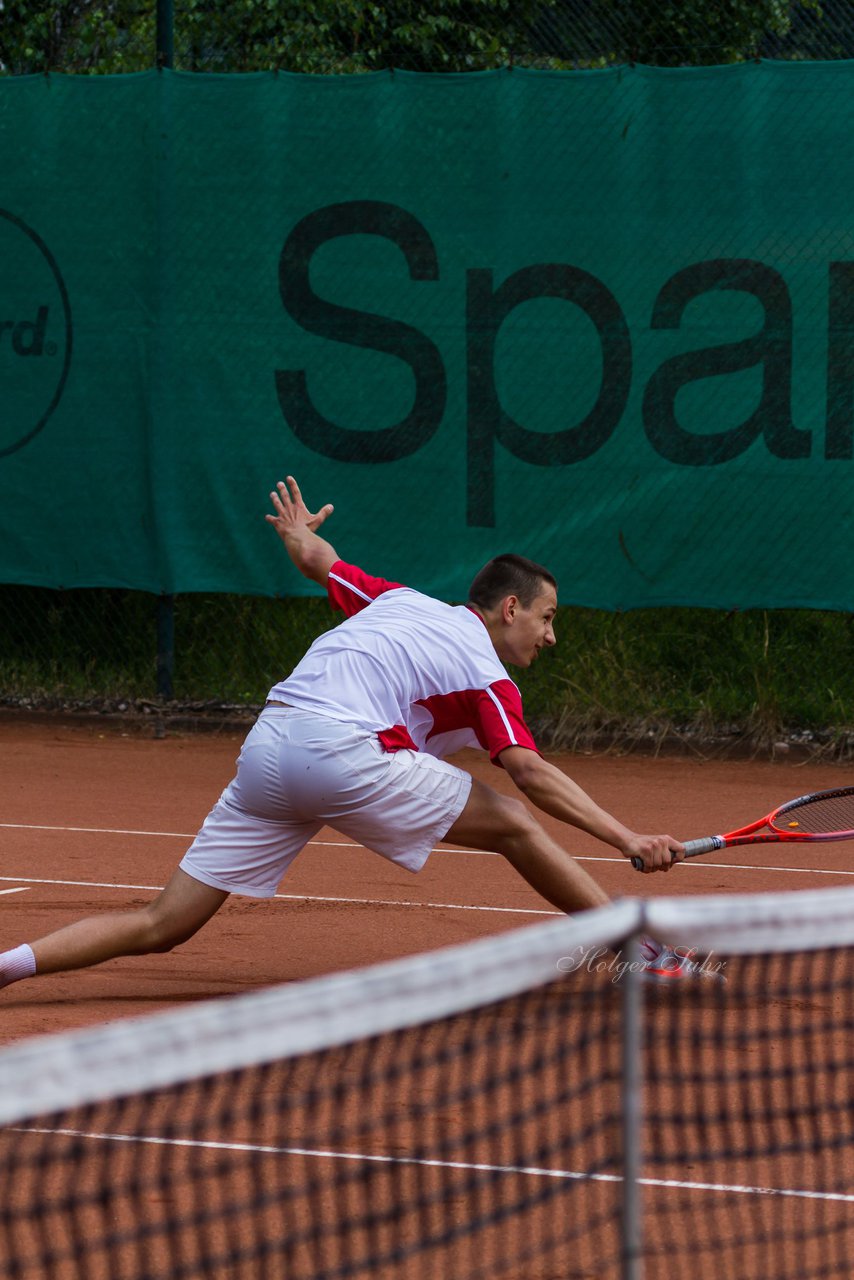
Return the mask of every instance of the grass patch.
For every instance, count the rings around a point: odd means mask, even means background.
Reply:
[[[854,627],[850,615],[813,611],[752,611],[729,613],[687,608],[669,608],[618,614],[582,609],[559,610],[558,647],[544,659],[548,666],[522,680],[531,716],[541,717],[551,746],[585,748],[610,736],[636,743],[672,736],[697,739],[736,735],[757,751],[769,750],[777,740],[796,737],[846,741],[854,726]]]
[[[558,644],[527,671],[511,672],[522,689],[528,716],[545,746],[583,750],[612,741],[627,747],[660,743],[673,736],[699,741],[727,735],[739,737],[759,753],[779,740],[801,736],[830,753],[847,754],[854,737],[854,620],[850,615],[806,610],[723,613],[693,608],[642,610],[619,614],[563,606],[556,619]],[[39,706],[146,700],[157,701],[157,614],[155,597],[144,593],[112,590],[53,591],[24,587],[0,587],[0,703]],[[271,686],[292,669],[314,638],[337,621],[320,598],[276,600],[242,596],[184,595],[175,601],[174,701],[184,704],[259,706]]]

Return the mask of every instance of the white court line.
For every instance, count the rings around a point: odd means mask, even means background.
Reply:
[[[563,913],[555,911],[531,908],[527,909],[506,907],[448,903],[425,902],[412,900],[388,900],[294,893],[296,894],[273,894],[275,900],[290,900],[306,902],[333,902],[352,905],[385,906],[430,909],[446,909],[529,915],[559,915]],[[85,887],[90,888],[160,892],[164,886],[115,883],[26,877],[22,876],[8,877],[0,876],[0,882],[26,880],[31,884],[42,884],[63,887]],[[19,890],[0,890],[0,893],[15,892]]]
[[[622,1175],[600,1174],[532,1166],[449,1161],[412,1157],[275,1146],[182,1139],[128,1134],[95,1133],[68,1129],[27,1127],[15,1127],[14,1132],[61,1136],[122,1143],[134,1143],[185,1148],[296,1156],[313,1158],[514,1174],[566,1180],[611,1183],[622,1183]],[[784,1197],[837,1202],[854,1203],[854,1194],[730,1184],[651,1178],[639,1178],[639,1183],[647,1187],[670,1189],[705,1191],[720,1193]]]
[[[453,910],[525,915],[530,916],[557,916],[564,913],[554,910],[397,899],[390,900],[369,898],[298,893],[272,895],[274,900],[329,903],[435,910]],[[156,885],[82,881],[56,878],[40,878],[19,875],[15,876],[0,876],[0,883],[26,880],[28,885],[41,884],[59,887],[73,887],[160,892],[164,886]],[[589,858],[575,859],[581,861],[622,862],[621,858]],[[790,869],[734,867],[738,870],[775,870],[786,871]],[[9,890],[0,890],[0,894],[22,891],[26,886]],[[854,872],[817,872],[821,874],[837,874],[850,875]],[[466,850],[435,850],[435,852],[470,852]],[[705,864],[727,870],[725,864]],[[360,847],[341,843],[341,847],[353,849]],[[812,873],[804,868],[805,875]]]
[[[13,888],[0,890],[0,895],[7,894],[11,894],[19,892],[27,891],[30,886],[25,885]]]
[[[56,825],[21,823],[0,823],[0,828],[8,829],[53,831],[94,834],[111,834],[188,839],[194,839],[197,833],[186,833],[146,830],[83,827],[63,825]]]
[[[548,915],[555,916],[565,914],[558,911],[543,909],[528,909],[465,904],[422,902],[411,900],[386,900],[295,894],[275,894],[274,898],[308,901],[331,902],[377,906],[412,907],[507,913],[529,915]]]
[[[37,830],[93,834],[108,834],[193,840],[198,832],[189,833],[146,830],[102,828],[20,823],[0,823],[0,829],[23,830]],[[309,845],[321,847],[335,847],[349,849],[356,849],[362,847],[347,841],[328,841],[310,840]],[[444,847],[435,849],[434,852],[454,852],[490,856],[500,856],[492,851],[485,851]]]
[[[729,863],[721,864],[698,858],[681,864],[683,870],[711,870],[772,872],[780,874],[825,875],[854,876],[854,870],[829,869],[813,867],[771,866]],[[19,823],[0,823],[0,829],[21,830],[39,830],[78,833],[173,838],[192,841],[197,833],[185,833],[145,830],[83,827]],[[436,854],[450,853],[471,856],[500,856],[494,851],[438,846],[432,852]],[[344,841],[325,841],[311,840],[306,847],[328,847],[355,850],[362,848],[358,845]],[[575,861],[623,863],[622,856],[573,855]],[[67,883],[72,884],[77,882],[46,881],[45,883]],[[147,888],[152,886],[120,886],[132,888]],[[107,885],[94,887],[115,887]]]

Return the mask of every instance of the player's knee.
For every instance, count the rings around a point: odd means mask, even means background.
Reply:
[[[174,917],[165,915],[158,911],[156,902],[139,912],[140,936],[140,951],[144,953],[166,953],[187,940],[196,932],[196,928]]]
[[[513,797],[502,797],[498,817],[499,817],[503,840],[508,848],[499,850],[505,852],[512,850],[520,842],[526,841],[540,828],[536,819],[522,801]]]
[[[530,843],[538,828],[537,821],[520,798],[500,794],[481,784],[474,787],[469,801],[463,813],[444,838],[450,842],[458,841],[469,847],[496,851],[512,859],[515,852]]]

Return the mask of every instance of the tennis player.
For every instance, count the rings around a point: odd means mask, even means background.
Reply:
[[[668,835],[639,835],[598,806],[577,784],[541,756],[524,718],[521,697],[502,664],[527,668],[544,648],[555,645],[556,582],[546,569],[518,555],[499,555],[476,574],[466,606],[451,606],[347,564],[317,531],[334,510],[330,504],[311,514],[292,476],[271,494],[273,510],[267,517],[301,574],[326,588],[332,607],[347,615],[341,625],[317,639],[289,677],[274,686],[239,755],[237,770],[164,890],[146,907],[79,920],[35,942],[0,954],[0,987],[29,976],[89,966],[118,956],[167,951],[191,938],[233,892],[260,898],[273,896],[286,869],[324,824],[412,871],[420,870],[437,841],[498,852],[548,901],[569,914],[607,903],[606,893],[546,831],[523,800],[503,795],[443,758],[464,746],[481,746],[534,807],[617,848],[625,857],[640,856],[647,871],[665,871],[682,857],[682,844]],[[690,959],[650,941],[644,952],[650,978],[668,981],[703,973]]]

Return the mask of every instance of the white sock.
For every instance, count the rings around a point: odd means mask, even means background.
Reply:
[[[18,947],[0,954],[0,987],[4,987],[24,978],[32,976],[36,973],[36,964],[34,954],[30,946],[25,943]]]

